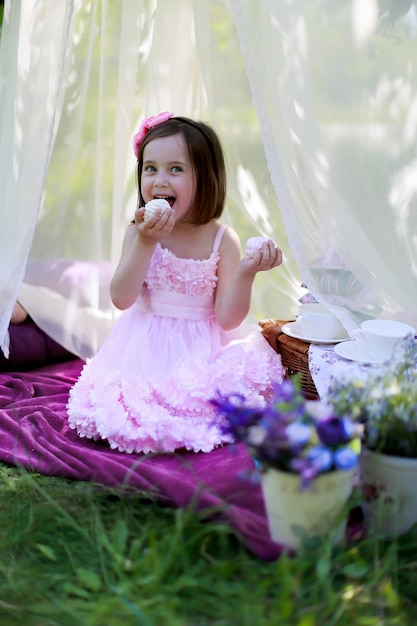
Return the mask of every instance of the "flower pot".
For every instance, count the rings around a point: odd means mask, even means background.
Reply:
[[[308,490],[300,491],[300,476],[275,469],[271,469],[262,474],[261,481],[271,538],[276,542],[296,551],[301,545],[304,535],[315,536],[329,533],[335,524],[352,491],[353,486],[354,470],[348,471],[334,471],[320,475],[312,482]],[[346,518],[335,528],[332,541],[333,545],[340,543],[344,540],[346,523]]]
[[[364,499],[363,505],[365,529],[369,532],[376,532],[387,538],[391,538],[407,532],[417,521],[417,459],[411,459],[385,455],[362,448],[359,460],[360,477]]]

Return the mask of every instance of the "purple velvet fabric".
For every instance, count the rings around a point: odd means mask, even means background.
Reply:
[[[111,486],[124,485],[155,494],[160,501],[178,507],[196,506],[200,510],[214,508],[221,511],[222,517],[236,530],[247,549],[263,560],[275,560],[283,549],[270,540],[267,525],[261,489],[240,477],[241,472],[251,467],[251,460],[242,446],[226,446],[207,453],[181,452],[177,454],[163,454],[150,456],[135,454],[130,455],[111,450],[106,442],[81,439],[67,426],[66,407],[69,390],[80,372],[83,362],[76,359],[67,362],[57,363],[32,371],[0,374],[0,460],[9,464],[18,465],[43,474],[85,481],[92,481]]]
[[[2,351],[0,349],[0,371],[26,371],[49,364],[68,360],[75,357],[43,331],[28,317],[24,322],[17,324],[9,324],[10,348],[10,353],[9,358],[5,358]]]

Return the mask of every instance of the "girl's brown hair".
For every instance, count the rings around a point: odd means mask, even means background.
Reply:
[[[226,194],[226,171],[223,151],[218,136],[212,128],[203,122],[195,121],[185,117],[174,117],[150,129],[141,143],[138,155],[138,173],[139,207],[144,205],[141,189],[141,175],[143,167],[143,150],[152,139],[181,134],[184,138],[194,172],[196,181],[196,189],[190,209],[184,219],[188,223],[198,226],[220,217],[223,212]]]

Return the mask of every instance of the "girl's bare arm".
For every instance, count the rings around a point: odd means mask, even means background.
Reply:
[[[126,309],[134,303],[141,291],[149,263],[154,252],[157,242],[164,238],[172,229],[174,225],[173,213],[171,209],[156,213],[144,223],[143,218],[144,208],[136,210],[135,223],[128,226],[123,243],[121,257],[110,284],[110,293],[113,304],[118,308],[122,310]]]

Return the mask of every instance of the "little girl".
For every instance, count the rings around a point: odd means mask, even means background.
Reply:
[[[242,324],[249,311],[252,286],[257,272],[272,269],[282,263],[282,253],[271,240],[266,240],[251,258],[242,258],[237,233],[217,221],[223,212],[226,190],[225,162],[219,140],[213,129],[204,123],[162,112],[142,122],[133,144],[138,166],[139,207],[125,234],[120,261],[111,281],[110,292],[114,305],[125,312],[118,321],[99,351],[84,367],[78,380],[70,392],[68,407],[69,424],[83,437],[106,439],[112,448],[127,452],[173,451],[180,448],[206,452],[229,440],[218,428],[221,419],[209,402],[218,392],[243,394],[249,403],[263,406],[274,382],[282,382],[283,370],[280,358],[258,331]],[[145,204],[156,199],[166,199],[169,204],[144,220]]]

